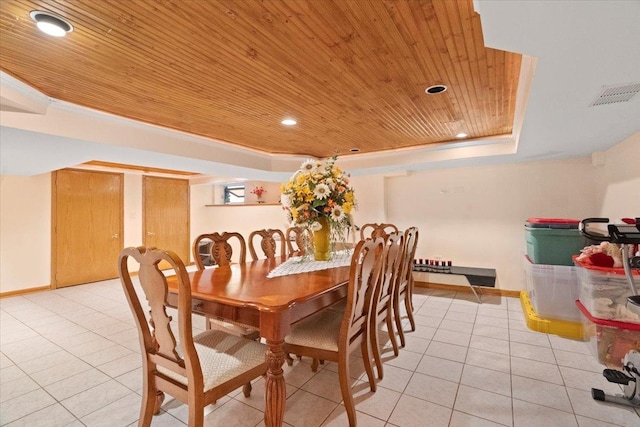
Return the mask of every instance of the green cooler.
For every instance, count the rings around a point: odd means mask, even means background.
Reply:
[[[579,232],[578,227],[580,220],[557,218],[529,218],[525,225],[527,254],[534,264],[560,265],[573,266],[572,255],[579,254],[581,250],[588,245],[586,237]]]

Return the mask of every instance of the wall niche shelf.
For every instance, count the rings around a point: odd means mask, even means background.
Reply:
[[[205,207],[238,207],[257,206],[280,206],[280,203],[237,203],[235,204],[206,204]]]

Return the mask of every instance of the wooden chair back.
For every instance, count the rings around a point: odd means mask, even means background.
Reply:
[[[400,315],[400,304],[403,302],[411,325],[411,330],[415,332],[415,321],[413,315],[413,308],[412,299],[414,282],[413,277],[413,260],[415,256],[418,240],[418,229],[415,227],[410,227],[404,231],[404,245],[401,266],[401,270],[393,297],[394,316],[396,326],[402,347],[405,347],[405,338]]]
[[[373,298],[377,291],[382,264],[381,261],[384,250],[384,242],[382,238],[361,240],[355,247],[350,267],[350,274],[345,312],[340,334],[339,352],[346,351],[348,355],[353,347],[360,344],[365,337],[368,330],[369,315],[373,312]]]
[[[242,386],[246,397],[250,394],[251,386],[250,381],[266,372],[266,362],[262,355],[267,348],[258,343],[216,331],[208,331],[194,337],[192,327],[192,300],[189,276],[181,259],[174,252],[140,247],[136,248],[130,247],[123,250],[120,254],[118,262],[119,274],[128,303],[133,313],[138,330],[143,362],[143,393],[139,426],[150,426],[152,415],[159,412],[165,392],[189,405],[189,425],[202,426],[205,406],[214,402],[219,398]],[[173,317],[167,314],[168,283],[165,276],[158,266],[161,261],[166,261],[174,269],[178,285],[178,299],[177,340],[172,327]],[[130,258],[139,264],[138,277],[145,301],[145,307],[133,284],[128,265]],[[239,371],[235,365],[247,366],[247,371]],[[228,352],[224,345],[234,348],[234,353]],[[222,371],[230,368],[236,370],[230,374]],[[202,368],[206,364],[205,375]],[[201,347],[196,349],[195,342]],[[215,348],[220,342],[222,347]]]
[[[393,296],[399,276],[402,271],[402,267],[404,243],[404,234],[400,232],[391,232],[385,240],[384,251],[382,259],[382,265],[379,280],[379,285],[373,298],[373,305],[370,325],[371,333],[370,335],[374,358],[378,372],[378,376],[381,380],[383,376],[382,360],[379,349],[380,340],[379,339],[378,327],[381,323],[386,322],[387,330],[393,349],[395,356],[399,354],[398,346],[393,327]]]
[[[233,249],[234,245],[238,251],[238,257],[235,262],[242,263],[246,263],[246,243],[244,237],[240,234],[236,232],[223,232],[222,234],[216,232],[212,233],[199,235],[194,241],[192,250],[194,259],[199,270],[203,270],[205,266],[202,259],[200,251],[200,247],[203,242],[211,242],[209,246],[209,255],[214,264],[221,266],[229,265],[232,261],[234,256]],[[231,243],[234,243],[233,247]]]
[[[259,246],[263,255],[267,258],[274,258],[279,255],[282,256],[286,256],[286,246],[284,233],[278,229],[263,229],[254,231],[249,235],[248,242],[249,250],[253,260],[259,259],[259,256],[256,250],[255,239],[259,239]]]
[[[360,236],[361,240],[368,238],[374,239],[378,237],[384,238],[390,233],[399,231],[397,227],[393,224],[385,223],[367,223],[362,226],[360,230]]]
[[[289,227],[285,232],[285,236],[288,252],[288,257],[297,256],[302,256],[306,254],[310,238],[308,230],[301,227]]]

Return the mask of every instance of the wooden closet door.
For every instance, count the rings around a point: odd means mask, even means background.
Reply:
[[[155,247],[159,249],[174,251],[186,264],[190,263],[190,234],[189,187],[188,180],[145,176],[143,180],[143,239],[145,247]],[[169,265],[160,265],[165,268]]]
[[[104,280],[118,277],[117,260],[120,252],[123,248],[123,220],[124,204],[123,174],[66,169],[53,172],[52,223],[52,282],[55,287],[62,287]]]

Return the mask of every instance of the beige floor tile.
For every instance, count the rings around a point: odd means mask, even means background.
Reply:
[[[464,364],[447,359],[425,355],[416,369],[416,372],[454,382],[459,382]]]
[[[431,341],[435,341],[462,346],[464,347],[468,347],[471,339],[471,335],[470,333],[450,331],[441,329],[438,330]]]
[[[452,408],[456,397],[456,393],[458,389],[458,383],[445,380],[438,378],[425,375],[419,373],[415,373],[407,386],[404,394],[408,395],[440,405],[445,407]]]
[[[111,380],[111,378],[97,369],[94,368],[89,370],[73,375],[48,385],[44,386],[45,390],[53,396],[56,400],[61,401],[86,390]],[[141,376],[141,372],[137,374]]]
[[[565,384],[559,370],[556,364],[540,362],[529,359],[525,359],[517,357],[511,357],[511,372],[515,375],[536,379],[561,385]]]
[[[237,400],[232,399],[206,416],[204,424],[205,427],[252,427],[262,422],[264,418],[264,413]]]
[[[385,362],[389,365],[413,371],[418,365],[422,357],[422,354],[405,351],[401,347],[398,357],[390,359]]]
[[[439,330],[444,330],[464,333],[471,334],[474,328],[473,324],[467,322],[463,322],[455,320],[447,319],[443,319],[439,326]]]
[[[477,314],[475,325],[482,325],[498,327],[506,329],[509,329],[509,322],[501,318],[485,316],[481,314]],[[525,327],[526,329],[526,324]]]
[[[76,418],[60,404],[56,403],[32,413],[11,423],[7,424],[7,427],[66,427],[72,425],[72,423],[77,422],[79,426],[83,426]]]
[[[470,365],[465,365],[460,382],[460,384],[463,384],[467,386],[507,396],[511,396],[511,374],[500,372],[481,367],[478,367]]]
[[[600,373],[590,372],[586,372],[583,370],[566,367],[560,367],[559,370],[566,386],[590,392],[591,388],[597,388],[609,393],[620,393],[620,387],[616,384],[607,381],[605,377]]]
[[[98,385],[59,402],[79,419],[99,409],[116,401],[125,396],[134,396],[130,390],[114,380],[109,381]],[[140,397],[136,395],[136,397],[130,399],[139,405]]]
[[[537,427],[541,426],[550,427],[578,427],[578,423],[574,414],[569,412],[565,412],[516,399],[513,400],[514,424],[515,427]]]
[[[571,404],[568,397],[566,387],[559,385],[533,379],[512,375],[512,388],[513,398],[568,412],[572,412]]]
[[[500,424],[481,418],[458,411],[454,410],[452,414],[450,422],[448,427],[502,427],[505,425]]]
[[[512,402],[511,398],[493,393],[461,385],[459,388],[454,407],[455,410],[500,424],[508,426],[512,426]]]
[[[356,410],[379,419],[388,419],[401,395],[401,393],[386,388],[378,387],[376,392],[371,391],[368,383],[360,382],[352,389]]]
[[[522,343],[511,342],[510,344],[511,356],[534,360],[541,362],[550,363],[555,363],[555,357],[551,348],[543,347],[535,345],[526,344]]]
[[[473,334],[479,336],[487,337],[497,339],[505,340],[509,341],[509,329],[496,326],[478,324],[476,323],[473,330]]]
[[[140,406],[138,396],[131,392],[130,393],[113,402],[101,407],[81,418],[81,421],[88,427],[125,427],[137,420],[139,416]]]
[[[0,381],[0,403],[23,395],[36,390],[40,388],[40,386],[28,376],[24,375],[10,381]],[[2,375],[1,371],[0,375]]]
[[[302,386],[301,389],[337,403],[339,403],[343,400],[340,387],[340,383],[338,373],[337,373],[327,369],[320,371]],[[351,378],[350,385],[352,386],[356,383],[356,379]]]
[[[523,343],[545,347],[551,347],[548,335],[543,333],[531,331],[511,331],[510,336],[511,342]]]
[[[19,419],[56,403],[52,397],[42,389],[38,389],[0,403],[0,425],[8,424],[8,423]]]
[[[472,348],[508,355],[510,351],[509,341],[476,335],[472,335],[469,347]]]
[[[384,376],[382,380],[378,380],[378,387],[382,387],[399,392],[403,392],[410,380],[413,374],[413,371],[400,368],[390,365],[385,363],[383,367]]]
[[[450,408],[426,401],[407,395],[403,395],[399,400],[390,417],[389,422],[395,425],[405,427],[421,427],[428,425],[431,427],[448,427],[452,410]]]
[[[327,418],[321,425],[323,427],[346,427],[349,425],[346,411],[344,405],[339,405]],[[384,420],[378,419],[369,415],[356,410],[356,418],[359,426],[374,427],[383,427],[387,424]]]
[[[447,343],[432,341],[424,355],[447,359],[458,362],[464,362],[468,349],[467,347]]]
[[[68,361],[45,370],[31,374],[31,377],[42,386],[44,387],[75,375],[92,369],[90,365],[81,361]]]
[[[465,363],[469,365],[481,367],[501,372],[510,373],[511,371],[511,360],[509,356],[505,354],[501,354],[483,350],[473,348],[469,348],[465,362]]]
[[[566,388],[575,414],[607,423],[611,426],[638,427],[638,414],[632,408],[620,405],[611,404],[595,401],[591,396],[591,392],[570,388]]]
[[[319,426],[336,408],[338,404],[334,402],[315,395],[302,390],[298,390],[292,396],[287,398],[286,404],[286,408],[284,416],[284,421],[296,427],[312,427]]]

